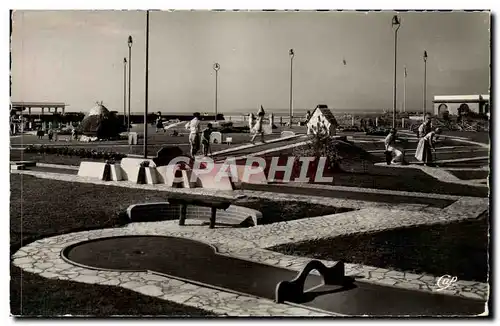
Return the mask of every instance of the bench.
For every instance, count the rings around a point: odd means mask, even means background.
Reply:
[[[209,228],[215,228],[217,209],[221,209],[225,210],[232,204],[232,200],[228,200],[213,198],[204,198],[200,196],[196,197],[191,197],[183,195],[184,198],[178,197],[169,197],[167,201],[171,204],[180,206],[179,225],[181,226],[185,225],[185,223],[187,212],[187,206],[189,205],[207,207],[211,208],[211,212]]]

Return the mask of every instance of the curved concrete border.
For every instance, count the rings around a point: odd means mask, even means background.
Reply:
[[[141,236],[145,235],[126,235],[127,236],[118,236],[104,237],[85,241],[73,244],[62,249],[60,253],[63,260],[70,264],[83,268],[91,270],[112,272],[129,273],[146,273],[180,281],[185,283],[226,293],[237,294],[235,295],[254,298],[260,300],[266,300],[254,295],[244,293],[227,288],[220,287],[180,277],[149,270],[126,270],[116,269],[98,268],[86,265],[73,261],[66,256],[63,252],[70,250],[75,247],[90,242],[108,239]],[[291,302],[285,300],[285,304],[331,316],[340,316],[342,315],[319,309]],[[231,257],[230,255],[219,252],[217,247],[204,241],[189,239],[191,241],[198,242],[211,248],[216,255]],[[238,257],[237,259],[251,262],[255,262],[245,257]],[[168,237],[170,236],[158,235],[146,235],[150,237]]]
[[[270,300],[215,289],[197,285],[155,273],[135,271],[116,271],[96,269],[71,264],[62,258],[61,252],[64,248],[87,241],[118,236],[147,235],[164,236],[164,231],[135,232],[131,229],[125,228],[118,228],[72,233],[36,241],[22,248],[13,255],[13,263],[27,272],[31,272],[50,279],[68,280],[83,283],[119,286],[147,295],[211,311],[220,315],[239,316],[330,316],[333,314],[315,309],[307,309],[291,305],[277,304]],[[190,232],[173,232],[168,235],[183,237],[209,244],[206,237],[200,237],[194,234]]]

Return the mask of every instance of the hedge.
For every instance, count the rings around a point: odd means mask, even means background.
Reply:
[[[101,159],[112,160],[118,161],[127,156],[126,154],[114,152],[106,151],[99,151],[92,149],[79,148],[61,147],[52,147],[43,145],[37,146],[29,145],[24,151],[27,153],[48,154],[52,154],[64,156],[75,156],[83,158]]]

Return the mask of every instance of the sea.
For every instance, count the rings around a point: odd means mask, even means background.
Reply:
[[[337,119],[342,118],[363,117],[374,117],[383,115],[385,113],[391,113],[393,110],[385,109],[339,109],[331,108],[332,113]],[[245,121],[247,116],[251,113],[257,114],[259,108],[250,108],[247,110],[237,110],[229,111],[219,110],[218,113],[224,115],[224,119],[228,121]],[[279,120],[281,118],[282,122],[287,122],[289,119],[289,109],[277,108],[264,108],[266,115],[273,113],[275,118]],[[162,113],[162,115],[186,117],[184,116],[191,116],[192,113],[188,112],[171,111],[163,109],[158,109],[149,112],[153,113],[158,111]],[[308,110],[312,112],[315,109],[307,108],[302,109],[293,109],[293,115],[294,119],[304,118]],[[204,111],[200,110],[199,112],[203,115],[214,115],[214,112]],[[138,115],[142,113],[134,113]]]

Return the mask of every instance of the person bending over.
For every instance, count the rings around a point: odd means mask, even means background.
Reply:
[[[435,130],[430,132],[420,139],[416,150],[415,157],[419,161],[424,163],[427,166],[431,166],[433,162],[432,157],[432,152],[435,151],[436,136],[441,134],[442,132],[441,128],[436,128]]]
[[[395,147],[396,139],[397,139],[396,135],[397,133],[396,129],[392,128],[389,133],[385,140],[385,145],[386,155],[390,155],[393,159],[387,164],[403,164],[404,162],[404,155],[403,151]]]

